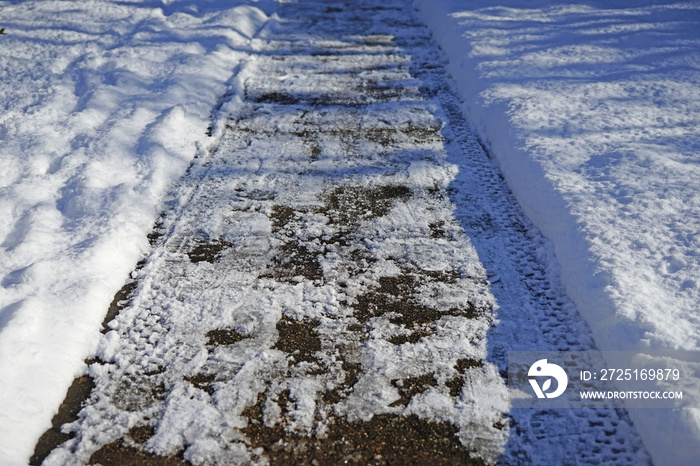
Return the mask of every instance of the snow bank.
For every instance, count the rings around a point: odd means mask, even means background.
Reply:
[[[0,36],[0,67],[5,74],[0,87],[0,217],[0,464],[26,464],[38,437],[48,426],[74,376],[83,370],[83,361],[95,348],[102,319],[111,300],[148,246],[145,234],[150,231],[168,185],[184,173],[193,157],[214,140],[206,134],[216,103],[232,84],[232,77],[273,9],[272,0],[198,1],[58,1],[43,0],[23,2],[0,1],[0,16],[6,35]]]
[[[516,0],[475,0],[471,2],[415,0],[418,7],[450,61],[450,71],[456,81],[468,116],[500,165],[506,179],[528,215],[553,242],[567,291],[591,326],[601,350],[697,350],[700,346],[700,109],[700,4],[685,2],[650,2],[642,0],[590,1],[575,3],[540,0],[524,3]],[[631,414],[656,462],[667,464],[674,449],[676,463],[693,463],[700,452],[700,413],[697,388],[684,409],[674,412],[642,409]]]

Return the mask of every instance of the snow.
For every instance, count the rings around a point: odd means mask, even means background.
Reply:
[[[508,349],[592,349],[591,333],[562,289],[551,260],[551,246],[525,218],[460,113],[437,49],[409,3],[399,0],[348,0],[344,12],[332,15],[316,2],[288,2],[278,10],[280,19],[258,45],[258,55],[241,66],[235,81],[244,91],[227,104],[220,139],[171,190],[157,229],[160,236],[133,276],[134,291],[104,335],[87,370],[96,386],[77,420],[63,425],[63,431],[75,436],[52,451],[43,464],[85,464],[113,441],[138,442],[141,451],[169,455],[178,454],[195,464],[253,464],[266,462],[272,444],[256,449],[255,434],[242,428],[262,424],[279,432],[308,433],[313,443],[341,419],[361,425],[377,415],[408,416],[453,425],[464,448],[488,462],[558,464],[574,454],[583,461],[646,464],[649,458],[624,410],[510,411],[504,378]],[[194,260],[190,254],[200,245],[226,245],[215,260]],[[208,342],[211,332],[232,331],[238,342]],[[148,440],[135,440],[132,431],[146,427],[154,432]],[[279,437],[286,447],[310,452],[292,437]],[[314,350],[304,354],[304,340]],[[259,419],[249,412],[255,404]]]
[[[0,88],[0,369],[0,464],[25,464],[75,376],[85,371],[84,358],[95,355],[109,364],[92,364],[88,370],[96,380],[112,381],[150,364],[172,364],[174,381],[157,434],[148,441],[150,450],[166,454],[186,446],[189,461],[210,462],[222,447],[241,462],[261,455],[240,446],[241,407],[254,403],[268,366],[285,364],[282,352],[270,349],[281,315],[322,319],[321,331],[333,338],[335,330],[324,313],[343,315],[336,290],[302,283],[277,286],[274,300],[238,271],[225,280],[249,291],[249,296],[215,295],[224,310],[202,319],[195,333],[178,293],[217,282],[204,264],[187,264],[197,275],[179,277],[171,289],[154,282],[167,258],[183,252],[159,250],[144,272],[152,274],[139,285],[143,294],[101,335],[101,322],[113,296],[150,248],[147,238],[172,186],[196,158],[205,159],[224,132],[224,119],[243,103],[238,97],[266,34],[276,26],[276,2],[269,0],[66,0],[7,1],[0,1],[0,66],[5,72]],[[700,6],[692,2],[651,3],[641,0],[589,1],[572,4],[554,0],[514,1],[414,0],[448,58],[468,116],[530,219],[553,242],[558,272],[568,294],[589,325],[598,347],[607,350],[697,350],[700,345],[700,88]],[[447,309],[467,295],[498,311],[490,323],[445,316],[436,325],[436,334],[414,345],[391,346],[383,340],[399,330],[384,317],[373,324],[370,342],[359,357],[370,372],[363,375],[343,408],[359,419],[381,411],[397,397],[397,388],[386,381],[433,371],[443,385],[457,357],[492,358],[472,378],[456,406],[445,394],[431,388],[411,400],[405,411],[463,426],[484,424],[505,410],[497,367],[507,349],[588,349],[588,328],[577,320],[576,308],[560,295],[550,270],[534,260],[550,261],[549,244],[530,233],[539,249],[510,233],[494,232],[518,215],[479,191],[486,175],[470,173],[455,142],[446,141],[446,160],[426,161],[424,149],[406,149],[409,156],[398,165],[392,179],[417,191],[450,186],[458,192],[448,203],[426,207],[430,196],[407,201],[368,224],[364,247],[379,260],[368,274],[342,292],[351,298],[367,291],[379,277],[399,274],[392,257],[403,257],[424,271],[456,270],[480,283],[461,278],[458,287],[435,284],[417,291],[423,304]],[[313,177],[271,182],[270,173],[296,169],[295,142],[291,139],[250,148],[253,157],[235,162],[247,198],[234,213],[190,211],[198,236],[238,239],[236,252],[250,255],[251,270],[260,269],[253,252],[272,248],[268,214],[254,210],[272,185],[302,207],[313,204],[324,187]],[[629,411],[648,449],[658,464],[692,464],[700,451],[700,412],[691,379],[684,409]],[[50,460],[64,465],[119,437],[141,415],[101,401],[83,414],[84,443],[75,452],[56,448]],[[180,347],[178,337],[193,343],[219,318],[247,334],[264,329],[254,344],[216,353],[212,362],[196,345]],[[277,381],[296,401],[295,423],[307,427],[321,385],[343,376],[340,370],[328,378]],[[215,393],[216,410],[207,395],[181,380],[178,370],[191,375],[209,365],[239,365],[234,379]],[[347,156],[337,138],[319,134],[317,142],[332,156],[314,163],[314,170],[330,172]],[[379,165],[344,168],[356,184],[371,184],[385,170]],[[315,93],[319,83],[294,74],[274,77],[300,93]],[[321,237],[326,228],[310,215],[296,220],[303,237]],[[383,54],[365,56],[368,70],[376,62],[402,64],[407,57],[392,54],[391,36]],[[360,123],[377,129],[407,118],[389,104],[379,120]],[[443,219],[452,240],[423,241],[430,223]],[[352,79],[336,76],[330,85],[343,100],[353,97]],[[136,315],[139,304],[162,304],[164,321]],[[503,449],[501,434],[492,431],[483,448],[494,459]],[[572,413],[552,427],[588,425],[588,414]],[[328,254],[318,264],[329,275],[346,259]],[[195,189],[185,184],[169,204],[186,206]],[[559,459],[554,439],[550,451],[532,446],[531,458]],[[341,113],[311,117],[321,126],[343,124]],[[394,78],[418,97],[417,84],[402,70]],[[290,131],[289,114],[263,123]],[[528,449],[526,432],[510,439],[512,449]],[[301,67],[320,67],[302,55],[287,57]],[[273,86],[262,79],[246,83],[251,91]],[[282,147],[289,158],[257,156]],[[628,424],[607,419],[623,438]],[[314,46],[347,46],[342,41],[320,40]],[[492,218],[495,231],[474,225]],[[542,305],[538,289],[555,298]],[[326,73],[347,63],[325,63]],[[152,353],[131,352],[138,342]],[[167,335],[168,325],[175,325],[182,334]],[[537,274],[526,285],[520,273]],[[105,383],[98,388],[108,394],[116,388]],[[512,413],[525,426],[528,414]],[[471,441],[466,427],[461,433],[465,445]],[[373,35],[376,52],[383,39]],[[147,344],[133,337],[143,331]]]
[[[416,4],[450,61],[449,69],[463,98],[463,110],[498,163],[515,196],[539,229],[553,242],[564,286],[591,328],[598,347],[605,350],[699,350],[700,344],[700,167],[700,5],[692,2],[648,2],[640,0],[588,1],[575,4],[553,0],[537,0],[526,4],[513,0],[463,2],[416,0]],[[693,464],[698,455],[700,416],[697,390],[679,411],[635,410],[630,414],[653,458],[660,464]]]
[[[96,389],[78,421],[67,427],[76,436],[49,455],[45,464],[85,464],[100,447],[117,439],[144,422],[157,423],[155,434],[145,445],[148,450],[164,456],[183,451],[184,458],[196,464],[253,464],[262,461],[238,430],[251,422],[243,413],[260,396],[286,392],[294,403],[286,419],[276,403],[265,404],[266,424],[289,422],[295,431],[314,432],[320,418],[332,418],[337,411],[352,421],[389,413],[413,414],[459,426],[464,445],[479,444],[478,454],[492,462],[501,454],[507,435],[494,425],[508,409],[505,385],[493,363],[473,370],[472,382],[461,397],[430,389],[411,399],[406,409],[392,404],[400,398],[395,382],[428,374],[443,384],[454,376],[458,358],[485,359],[493,303],[485,273],[469,240],[456,225],[452,237],[430,238],[430,222],[454,223],[453,207],[447,198],[430,192],[447,188],[459,170],[449,162],[437,129],[436,106],[415,97],[418,82],[411,82],[406,92],[369,97],[354,92],[367,78],[347,71],[373,67],[398,81],[408,72],[392,69],[400,56],[359,39],[342,44],[345,54],[327,60],[323,43],[294,23],[278,33],[299,49],[295,55],[286,41],[271,41],[260,56],[244,65],[240,74],[247,99],[227,117],[227,129],[213,152],[195,163],[169,196],[178,200],[162,220],[163,236],[140,271],[134,301],[121,311],[102,340],[93,366],[110,367],[95,374]],[[398,325],[381,308],[361,322],[349,304],[377,287],[381,278],[416,275],[415,300],[441,313],[434,330],[415,343],[395,344],[388,341],[399,332],[411,333],[411,326]],[[292,362],[278,343],[281,318],[318,323],[319,347],[311,361]],[[216,261],[193,262],[185,252],[196,242],[220,238],[231,246]],[[340,385],[347,376],[346,358],[364,369],[347,397],[335,404],[323,403],[323,393]],[[326,272],[319,279],[280,261],[302,246]],[[312,92],[332,103],[324,105],[261,103],[256,98],[285,92],[297,99]],[[204,346],[208,330],[232,328],[249,337],[234,345]],[[215,374],[215,390],[210,396],[182,377]],[[157,378],[168,390],[164,401],[138,398]],[[379,195],[378,208],[369,193],[383,187],[407,190],[390,202]],[[447,282],[419,276],[431,272],[456,275]],[[461,309],[471,302],[480,312],[471,319]],[[285,221],[274,217],[279,207],[294,212]],[[377,141],[376,129],[383,129],[395,142]],[[311,140],[321,155],[309,158]],[[362,105],[348,106],[333,104],[354,99]],[[407,133],[385,123],[397,120]],[[341,207],[325,206],[334,195]],[[393,64],[383,71],[381,59]],[[364,199],[357,207],[352,197]],[[335,65],[341,72],[328,72]]]
[[[0,37],[0,65],[5,72],[0,91],[0,139],[0,216],[0,375],[0,464],[21,464],[30,456],[36,439],[48,426],[74,376],[83,369],[82,360],[95,351],[101,322],[115,291],[121,287],[135,263],[148,248],[146,233],[150,231],[168,186],[184,173],[193,157],[206,149],[211,112],[224,91],[231,88],[235,67],[245,60],[253,39],[273,11],[273,3],[266,1],[60,1],[0,2],[0,16],[6,35]]]

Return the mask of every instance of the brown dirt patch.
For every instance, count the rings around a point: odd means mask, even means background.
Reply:
[[[94,453],[90,458],[88,464],[99,464],[103,466],[177,466],[191,464],[179,456],[163,457],[146,452],[134,447],[127,445],[123,439],[119,439],[114,442],[104,446]]]
[[[30,465],[40,465],[55,447],[74,437],[74,435],[61,432],[62,425],[76,421],[85,401],[88,399],[95,386],[92,378],[88,376],[82,376],[74,379],[58,412],[52,419],[52,427],[41,436],[36,445],[34,453],[30,459]]]
[[[250,336],[242,334],[233,329],[217,329],[208,331],[205,335],[207,339],[207,346],[219,346],[232,345],[250,337]]]
[[[332,390],[326,391],[323,395],[323,401],[328,404],[334,404],[341,401],[351,392],[352,388],[357,382],[361,373],[361,363],[350,363],[343,359],[342,362],[342,368],[345,373],[343,382]]]
[[[326,206],[322,211],[330,218],[330,223],[345,226],[353,225],[365,220],[384,216],[391,210],[396,200],[407,199],[411,196],[411,191],[408,187],[401,185],[387,185],[371,188],[355,186],[338,187],[326,196]]]
[[[215,374],[196,374],[198,375],[187,377],[183,377],[195,387],[204,391],[212,396],[215,390],[213,386],[213,382],[215,381]]]
[[[192,263],[205,262],[214,263],[219,259],[222,251],[231,247],[231,243],[218,239],[208,241],[198,240],[196,246],[186,253]]]
[[[376,415],[369,421],[350,421],[337,417],[330,419],[324,437],[312,437],[287,431],[281,423],[270,427],[263,423],[263,409],[265,398],[261,393],[256,404],[246,409],[243,414],[251,420],[243,432],[248,437],[253,448],[262,447],[271,465],[312,464],[404,465],[483,465],[483,461],[472,458],[456,437],[457,428],[449,424],[432,422],[414,416],[402,416],[391,414]]]
[[[137,444],[142,444],[149,440],[155,433],[155,428],[152,426],[138,426],[133,428],[128,432],[128,436]]]
[[[379,289],[373,290],[358,297],[354,306],[356,318],[363,323],[374,317],[389,313],[401,314],[391,318],[391,322],[398,325],[404,325],[409,328],[414,326],[433,322],[442,316],[441,312],[416,303],[411,295],[418,282],[416,278],[410,275],[400,275],[392,277],[382,277],[378,279]]]
[[[266,273],[258,278],[272,278],[280,281],[287,282],[296,277],[303,277],[310,280],[319,280],[323,278],[323,273],[318,260],[319,253],[312,252],[300,242],[296,241],[291,241],[282,246],[279,252],[273,260],[274,267]]]
[[[316,328],[320,325],[316,321],[308,320],[296,321],[287,317],[283,317],[276,325],[279,335],[277,343],[272,347],[289,354],[296,363],[304,361],[309,362],[316,362],[315,353],[321,350],[321,343]]]
[[[125,306],[139,282],[136,281],[131,281],[124,285],[115,295],[109,307],[106,315],[102,323],[102,333],[106,333],[110,331],[109,323],[116,318],[119,313]]]
[[[394,336],[388,340],[391,344],[400,345],[406,343],[416,344],[421,338],[435,334],[433,328],[419,328],[418,330],[411,332],[407,334],[402,334]]]
[[[272,224],[272,232],[278,232],[281,230],[294,218],[295,212],[293,208],[282,206],[276,205],[272,207],[270,217]]]
[[[446,232],[443,227],[445,226],[445,222],[443,221],[438,221],[440,222],[431,223],[428,225],[431,231],[431,236],[434,238],[444,238],[447,236]]]
[[[470,358],[464,358],[458,360],[455,365],[455,369],[459,375],[447,381],[446,385],[449,389],[450,396],[459,396],[465,383],[464,374],[467,370],[474,368],[478,368],[483,366],[483,362],[481,361]]]
[[[426,391],[428,388],[437,386],[438,382],[432,373],[416,377],[403,379],[396,379],[391,381],[391,384],[399,390],[400,399],[389,405],[390,406],[406,406],[410,401],[412,397]]]

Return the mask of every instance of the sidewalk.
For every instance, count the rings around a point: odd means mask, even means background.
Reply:
[[[614,458],[618,464],[639,464],[647,459],[626,418],[613,411],[510,413],[502,374],[507,350],[531,346],[561,349],[591,347],[590,334],[536,252],[546,246],[522,216],[481,148],[459,116],[435,45],[406,2],[366,1],[288,3],[279,10],[281,21],[269,25],[260,50],[237,75],[245,92],[233,98],[219,143],[206,158],[197,160],[170,196],[169,207],[152,236],[153,252],[132,275],[129,296],[108,326],[87,372],[96,385],[77,421],[65,427],[76,436],[54,449],[45,464],[119,463],[136,456],[155,461],[230,464],[321,462],[474,464],[493,463],[502,458],[534,462],[563,460],[571,451],[588,461]]]

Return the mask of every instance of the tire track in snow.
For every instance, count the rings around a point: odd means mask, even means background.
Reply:
[[[172,195],[171,205],[156,230],[152,255],[135,271],[130,296],[110,323],[88,373],[96,385],[76,421],[64,426],[73,436],[50,454],[46,464],[121,463],[132,457],[167,463],[222,464],[317,462],[401,463],[564,462],[574,452],[580,462],[638,463],[646,458],[625,415],[611,410],[509,413],[502,373],[508,349],[592,349],[590,334],[540,256],[549,248],[522,216],[462,117],[430,35],[404,1],[349,1],[284,3],[280,24],[245,70],[245,96],[209,158],[194,165]]]

